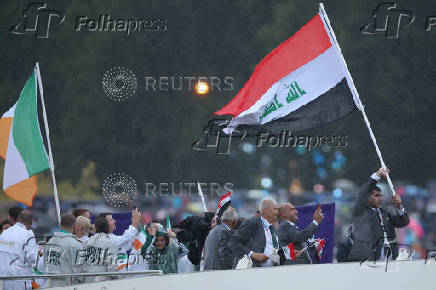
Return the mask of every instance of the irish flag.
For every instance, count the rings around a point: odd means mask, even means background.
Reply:
[[[330,25],[322,8],[319,13],[291,37],[266,56],[256,67],[253,73],[245,85],[229,103],[214,114],[221,115],[230,115],[234,117],[223,131],[228,134],[237,128],[249,132],[265,131],[275,134],[285,131],[296,132],[316,127],[336,120],[347,115],[358,107],[359,101],[357,93],[349,88],[354,86]]]
[[[8,196],[13,199],[32,207],[34,195],[35,197],[37,190],[36,178],[35,174],[50,168],[47,154],[43,142],[38,122],[37,107],[37,78],[35,69],[22,90],[18,100],[0,119],[0,155],[5,161],[3,184],[3,189]]]

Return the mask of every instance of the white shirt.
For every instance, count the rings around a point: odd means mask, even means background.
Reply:
[[[259,264],[262,266],[270,266],[272,265],[272,261],[271,256],[273,254],[274,246],[273,248],[272,234],[269,228],[271,224],[265,219],[261,216],[261,220],[264,228],[266,240],[264,252],[265,255],[269,257],[267,261],[263,263]],[[249,258],[253,254],[252,250],[249,254]],[[276,235],[276,239],[278,243],[278,238]]]

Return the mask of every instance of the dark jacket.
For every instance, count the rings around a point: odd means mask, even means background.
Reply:
[[[277,233],[278,235],[280,247],[284,247],[293,241],[295,250],[302,250],[306,245],[306,241],[313,236],[316,232],[318,228],[313,222],[304,229],[299,231],[296,226],[291,224],[286,221],[281,221],[279,225]],[[283,264],[287,265],[294,264],[312,264],[308,251],[304,251],[300,257],[296,258],[296,261],[288,260],[284,260]]]
[[[230,246],[234,252],[234,259],[233,268],[235,268],[239,260],[245,255],[247,255],[252,251],[256,253],[263,253],[265,249],[266,241],[265,232],[260,216],[256,216],[247,220],[236,230],[234,232],[229,242]],[[258,261],[253,260],[253,267],[257,267],[261,265],[259,265]]]
[[[350,253],[348,257],[349,261],[376,260],[380,258],[382,247],[383,249],[384,237],[383,230],[377,212],[369,207],[368,202],[368,198],[371,194],[371,188],[378,182],[371,178],[361,187],[356,199],[353,211],[353,235],[354,233],[353,244]],[[398,247],[394,241],[396,241],[396,237],[395,228],[399,228],[407,226],[409,223],[409,218],[406,212],[402,215],[399,214],[397,209],[391,209],[379,208],[383,217],[384,225],[392,250],[392,258],[395,259],[398,255]]]
[[[221,224],[208,233],[204,247],[205,252],[204,263],[204,270],[219,270],[232,269],[234,258],[232,250],[229,244],[230,237],[232,236],[232,231],[228,229],[225,225]]]

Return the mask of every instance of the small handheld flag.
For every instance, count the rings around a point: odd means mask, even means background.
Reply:
[[[169,230],[171,230],[171,225],[170,218],[169,214],[167,214],[166,227],[167,232]]]
[[[219,201],[216,212],[217,215],[220,216],[223,214],[226,209],[230,206],[231,202],[231,193],[230,191],[223,195],[222,195]]]
[[[291,260],[295,261],[296,259],[295,255],[295,251],[293,242],[292,242],[287,245],[288,246],[282,247],[284,254],[284,255],[287,260]]]
[[[323,238],[319,238],[315,239],[313,238],[307,242],[309,243],[307,247],[308,248],[311,250],[312,255],[315,260],[315,262],[319,263],[322,257],[322,254],[325,243],[325,239]]]

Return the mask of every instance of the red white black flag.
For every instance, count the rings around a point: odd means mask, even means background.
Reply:
[[[224,107],[214,114],[221,115],[232,115],[233,119],[223,131],[228,134],[237,128],[242,129],[270,132],[276,134],[286,130],[296,132],[312,128],[329,123],[343,117],[356,109],[359,102],[355,92],[350,89],[352,81],[338,46],[328,24],[321,11],[290,38],[276,48],[259,63],[248,81],[235,97]]]

